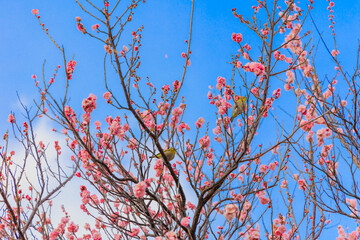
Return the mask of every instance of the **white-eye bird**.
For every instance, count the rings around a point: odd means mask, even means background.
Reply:
[[[246,97],[244,96],[235,96],[235,99],[237,99],[234,104],[233,109],[232,116],[230,120],[231,122],[239,115],[245,112],[246,104]]]
[[[176,154],[176,149],[174,148],[170,148],[168,149],[167,149],[164,151],[166,158],[170,161],[174,159]],[[163,159],[162,155],[160,154],[162,153],[159,153],[155,155],[150,157],[151,158]]]

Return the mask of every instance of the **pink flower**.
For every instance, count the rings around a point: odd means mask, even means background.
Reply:
[[[70,81],[72,79],[72,75],[74,71],[75,67],[77,63],[76,61],[72,60],[71,60],[67,63],[67,67],[66,69],[67,73],[67,77]]]
[[[259,172],[265,173],[268,169],[269,167],[266,165],[260,165],[259,170],[261,171]]]
[[[170,85],[164,85],[162,88],[162,92],[163,90],[164,94],[168,94],[168,93],[170,89]]]
[[[286,231],[286,227],[284,225],[280,225],[276,231],[275,230],[275,235],[280,236],[282,236]]]
[[[265,69],[264,65],[260,64],[262,63],[256,62],[250,62],[252,63],[248,63],[244,66],[244,70],[246,71],[253,72],[255,75],[260,76],[264,75],[265,73]]]
[[[77,224],[76,226],[74,222],[71,222],[69,226],[67,228],[68,231],[72,233],[74,233],[78,231],[79,227]]]
[[[188,201],[187,204],[188,207],[192,210],[196,209],[195,208],[195,205]]]
[[[175,117],[179,117],[183,112],[183,110],[179,107],[175,108],[174,108],[172,112],[172,115]]]
[[[39,14],[39,10],[37,9],[32,9],[31,12],[32,14],[37,15]]]
[[[259,191],[261,192],[256,193],[256,195],[258,198],[261,204],[265,205],[269,203],[270,201],[270,199],[265,196],[267,194],[263,191]]]
[[[181,224],[182,225],[186,227],[189,225],[190,221],[190,217],[184,217],[183,219],[182,217]]]
[[[341,106],[343,107],[347,106],[347,101],[345,100],[341,100],[340,105]]]
[[[112,50],[110,45],[104,45],[104,47],[105,51],[111,55],[112,54]]]
[[[101,122],[97,120],[96,122],[95,120],[95,125],[97,130],[100,130],[101,124]]]
[[[281,89],[279,88],[273,91],[273,96],[276,98],[274,99],[278,99],[280,97],[281,93]]]
[[[334,58],[335,57],[340,53],[338,50],[332,50],[331,54]]]
[[[240,43],[243,39],[243,37],[241,33],[236,33],[238,34],[232,33],[232,40],[238,43]]]
[[[305,191],[306,187],[306,181],[304,179],[300,179],[299,181],[298,179],[299,189]]]
[[[146,191],[147,186],[145,182],[140,182],[136,184],[134,188],[134,193],[137,198],[143,198],[145,194],[145,189]]]
[[[92,239],[95,240],[102,240],[102,238],[101,233],[94,229],[92,230],[91,231],[92,235]]]
[[[301,125],[301,129],[304,131],[310,131],[314,125],[314,124],[313,122],[309,122],[305,120],[301,120],[299,124]]]
[[[279,51],[275,51],[274,54],[274,58],[277,60],[281,59],[280,58],[280,52]]]
[[[225,78],[219,76],[217,79],[217,83],[216,88],[219,90],[223,88],[224,86],[225,88],[226,82]]]
[[[209,136],[205,135],[205,136],[199,139],[199,143],[201,147],[206,149],[207,148],[210,146],[210,140]]]
[[[225,207],[225,211],[224,216],[227,220],[228,221],[230,221],[237,215],[238,211],[238,207],[234,204],[229,204]]]
[[[179,90],[180,86],[180,82],[177,80],[175,80],[172,85],[173,85],[173,91],[175,92]]]
[[[80,22],[81,21],[81,17],[77,17],[79,16],[75,17],[76,21]]]
[[[61,148],[57,140],[56,142],[55,140],[54,145],[55,149],[58,153],[61,149]]]
[[[8,117],[8,122],[10,123],[14,123],[15,122],[15,118],[14,115],[10,114]]]
[[[277,162],[274,162],[269,164],[269,169],[273,171],[275,170],[277,166]]]
[[[251,207],[251,203],[247,200],[246,200],[243,207],[245,211],[246,209],[246,211],[249,210]]]
[[[136,139],[132,138],[133,139],[129,140],[129,144],[126,146],[132,150],[135,150],[137,146],[137,142]]]
[[[82,116],[83,120],[83,124],[87,125],[88,124],[89,124],[91,119],[91,115],[88,113],[84,113]]]
[[[205,122],[204,118],[200,117],[199,117],[195,124],[198,128],[201,128],[202,126]]]
[[[159,177],[163,172],[164,167],[163,165],[163,161],[160,159],[159,158],[154,166],[154,170],[156,171],[156,177]]]
[[[301,105],[300,105],[297,110],[298,112],[304,115],[306,115],[307,112],[306,107],[307,106]]]
[[[184,133],[184,128],[186,130],[190,130],[190,128],[186,123],[182,122],[183,123],[179,124],[177,128],[179,133]]]
[[[255,87],[254,86],[251,90],[251,92],[254,96],[259,97],[259,88]]]
[[[289,91],[291,89],[291,85],[289,84],[285,84],[284,87],[285,91]]]
[[[178,239],[175,232],[171,230],[172,231],[167,232],[165,235],[166,239],[169,240],[177,240]]]
[[[286,188],[287,186],[287,181],[285,180],[283,180],[280,186],[282,188]]]
[[[93,110],[96,109],[96,101],[97,97],[93,94],[90,94],[88,98],[84,99],[82,103],[83,110],[87,113],[92,113]]]
[[[220,106],[218,110],[219,115],[223,115],[227,112],[227,108],[224,106]]]
[[[255,119],[256,118],[252,115],[250,115],[247,120],[247,123],[249,126],[252,125]]]
[[[249,60],[249,54],[245,52],[242,53],[243,58]],[[246,66],[246,65],[245,64],[245,66]]]
[[[287,78],[286,80],[288,84],[290,84],[294,83],[295,77],[294,73],[293,72],[293,71],[288,70],[286,73]]]
[[[270,202],[269,198],[262,196],[260,198],[259,196],[260,203],[263,205],[265,205],[269,203]]]
[[[78,22],[77,25],[77,29],[83,33],[84,35],[86,33],[86,29],[81,22]]]
[[[131,234],[129,234],[133,237],[138,236],[138,235],[140,231],[140,229],[139,228],[135,228],[131,230]]]
[[[95,30],[99,28],[100,27],[99,24],[96,24],[92,26],[92,30]]]
[[[221,134],[222,130],[220,126],[216,126],[213,130],[213,132],[216,136],[217,135]]]
[[[350,199],[346,198],[346,203],[350,204],[350,207],[354,209],[356,209],[357,203],[356,199]]]

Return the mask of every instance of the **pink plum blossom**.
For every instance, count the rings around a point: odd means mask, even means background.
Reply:
[[[137,198],[143,198],[145,194],[145,189],[146,191],[147,186],[145,182],[140,182],[136,184],[134,188],[134,193]]]
[[[226,204],[224,216],[227,220],[227,221],[231,221],[235,216],[236,218],[236,216],[238,212],[238,207],[234,204],[228,204],[227,206]]]
[[[217,83],[216,88],[219,90],[223,88],[224,86],[225,88],[226,82],[225,78],[221,77],[218,77],[217,79]]]
[[[15,118],[13,114],[9,114],[8,118],[8,122],[10,123],[14,123],[15,122]]]
[[[32,14],[37,15],[39,14],[39,10],[37,9],[32,9],[31,12]]]
[[[190,221],[190,217],[184,217],[183,219],[182,217],[181,224],[182,225],[186,227],[189,225]]]
[[[240,43],[243,39],[243,37],[241,33],[237,33],[236,35],[236,33],[232,33],[232,40],[238,43]]]
[[[205,122],[204,118],[200,117],[199,117],[195,124],[198,128],[201,128],[202,126]]]
[[[209,136],[205,135],[205,136],[199,139],[199,143],[201,147],[206,149],[207,148],[210,146],[210,140]]]

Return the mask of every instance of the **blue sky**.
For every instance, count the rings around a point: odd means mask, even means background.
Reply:
[[[41,20],[45,23],[53,37],[65,47],[68,59],[74,55],[78,63],[72,87],[74,103],[80,101],[91,92],[98,94],[104,92],[104,87],[102,75],[103,45],[92,39],[87,38],[76,29],[75,16],[81,16],[86,26],[89,27],[97,22],[89,19],[74,2],[66,1],[2,1],[0,20],[3,30],[0,39],[0,50],[2,57],[0,61],[1,82],[0,99],[3,104],[1,110],[0,116],[3,120],[11,110],[15,110],[17,105],[16,90],[25,101],[30,101],[37,95],[30,75],[35,74],[40,75],[43,62],[46,60],[46,79],[49,79],[53,69],[62,61],[60,54],[45,35],[30,11],[34,8],[40,9]],[[242,32],[246,41],[253,44],[252,35],[231,14],[231,8],[237,7],[239,13],[250,15],[253,1],[197,1],[195,9],[192,64],[189,70],[183,91],[184,96],[188,99],[196,97],[196,102],[203,106],[208,102],[206,95],[209,85],[214,85],[218,76],[229,77],[231,73],[229,63],[231,54],[235,54],[237,49],[235,44],[230,40],[231,32]],[[142,71],[145,76],[149,76],[152,82],[171,83],[181,76],[183,63],[180,53],[186,50],[185,39],[187,39],[191,1],[158,1],[148,1],[137,9],[131,29],[144,24],[142,55]],[[355,0],[349,1],[335,1],[335,17],[339,48],[342,55],[341,61],[347,66],[351,66],[354,61],[355,50],[360,33],[360,2]],[[327,1],[316,2],[314,14],[319,28],[328,40],[331,33],[328,28],[329,23],[327,19],[328,12],[326,11]],[[320,58],[330,62],[329,58],[320,47]],[[207,111],[204,107],[196,112],[203,116]],[[60,77],[56,84],[61,85]]]
[[[82,16],[84,25],[88,28],[97,22],[87,17],[74,1],[22,0],[0,2],[0,21],[2,25],[2,33],[0,37],[0,77],[0,99],[1,103],[0,118],[3,124],[11,110],[19,114],[17,93],[28,106],[37,95],[31,75],[35,74],[40,76],[43,63],[46,59],[45,71],[47,82],[55,67],[62,63],[62,57],[41,29],[36,19],[31,13],[31,9],[38,8],[42,19],[54,39],[65,47],[68,60],[73,56],[78,63],[74,75],[70,92],[72,104],[81,107],[81,101],[91,93],[101,96],[105,89],[103,81],[103,59],[104,51],[103,44],[85,36],[76,29],[75,16]],[[182,92],[188,103],[187,119],[192,123],[200,116],[205,116],[206,120],[215,119],[215,115],[209,116],[209,111],[215,111],[208,103],[207,94],[209,85],[215,85],[217,76],[229,78],[231,74],[231,67],[228,63],[231,59],[231,54],[236,54],[237,46],[231,40],[231,33],[242,32],[244,39],[255,47],[254,35],[246,29],[233,17],[231,9],[236,7],[238,12],[248,16],[252,13],[251,8],[255,1],[250,0],[234,1],[197,0],[195,9],[191,63]],[[186,51],[184,40],[188,38],[189,21],[191,4],[190,0],[149,0],[138,8],[129,29],[133,30],[144,24],[141,54],[143,79],[147,75],[160,89],[163,84],[170,84],[181,77],[183,60],[179,54]],[[354,62],[360,31],[360,1],[356,0],[339,1],[335,2],[335,26],[341,62],[351,71]],[[329,40],[329,48],[333,49],[328,19],[327,0],[316,1],[313,13],[317,25],[326,40]],[[328,70],[333,71],[333,65],[329,56],[321,44],[318,55],[320,76],[324,76]],[[61,90],[63,73],[61,73],[56,81],[56,89]],[[2,134],[10,125],[2,124],[0,128]],[[306,28],[313,29],[309,19]],[[314,38],[318,39],[316,32]]]

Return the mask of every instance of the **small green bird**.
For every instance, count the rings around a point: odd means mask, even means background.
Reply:
[[[167,149],[164,151],[166,158],[170,161],[174,159],[176,154],[176,149],[174,148],[170,148],[168,149]],[[162,155],[160,154],[162,153],[159,153],[155,155],[150,157],[151,158],[163,159]]]
[[[239,115],[245,112],[246,104],[246,97],[244,96],[235,96],[236,102],[234,103],[232,116],[230,120],[231,122]]]

